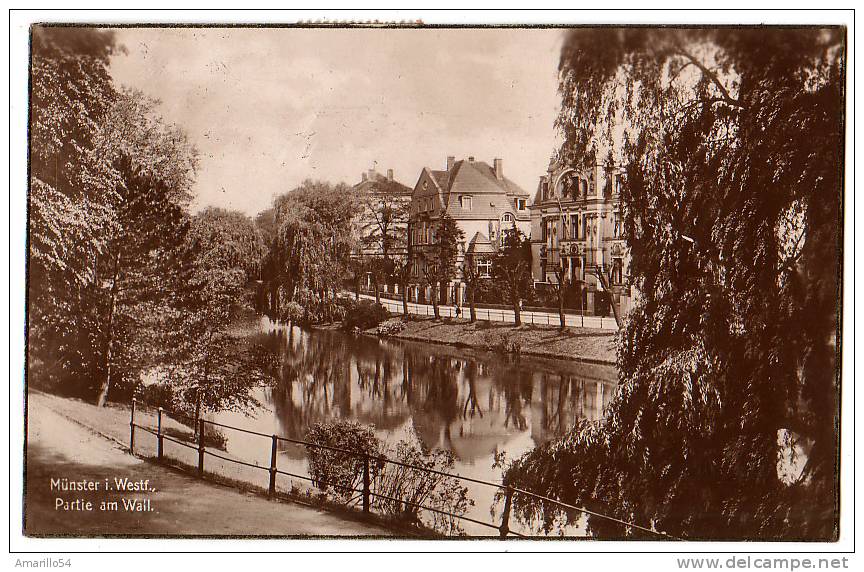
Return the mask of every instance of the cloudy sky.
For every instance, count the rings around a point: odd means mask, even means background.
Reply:
[[[201,153],[196,207],[215,205],[254,214],[270,206],[273,196],[290,190],[306,177],[355,184],[364,170],[376,166],[381,173],[394,168],[397,180],[413,188],[423,166],[442,169],[447,155],[472,156],[490,163],[494,157],[503,157],[505,174],[528,191],[533,191],[556,142],[553,124],[558,106],[556,72],[562,32],[558,30],[202,29],[120,29],[117,37],[129,52],[112,59],[111,72],[116,81],[162,100],[160,111],[168,121],[182,125]]]

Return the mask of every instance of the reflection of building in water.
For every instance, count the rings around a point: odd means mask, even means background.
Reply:
[[[508,397],[493,377],[483,373],[488,369],[471,359],[433,358],[429,368],[423,368],[428,362],[421,360],[420,367],[409,370],[414,376],[412,386],[416,389],[426,383],[431,383],[431,388],[418,394],[422,397],[411,404],[416,427],[425,445],[451,450],[460,460],[469,461],[489,455],[506,444],[527,427],[523,416],[512,412],[521,410],[521,404],[508,402]],[[433,403],[428,401],[430,396],[439,400]]]
[[[613,396],[615,385],[609,381],[558,373],[538,372],[535,376],[535,382],[533,386],[531,435],[535,443],[542,443],[569,430],[580,420],[598,421],[602,418],[604,410]]]
[[[415,431],[426,447],[450,449],[464,463],[489,458],[497,451],[523,451],[527,440],[538,444],[565,432],[580,418],[598,420],[615,387],[613,368],[524,358],[519,360],[445,347],[356,337],[328,331],[306,332],[296,328],[267,336],[261,340],[279,359],[272,373],[275,382],[268,399],[276,420],[276,433],[300,440],[314,423],[342,417],[375,426],[379,436],[392,442],[405,437],[407,431]]]

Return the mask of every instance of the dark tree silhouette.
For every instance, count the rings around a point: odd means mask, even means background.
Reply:
[[[531,452],[511,466],[506,479],[556,497],[687,538],[836,539],[838,516],[839,373],[838,369],[845,62],[845,29],[754,28],[702,30],[602,28],[570,31],[562,50],[560,80],[563,108],[558,122],[566,137],[561,156],[570,164],[592,163],[597,150],[623,134],[621,145],[611,145],[628,172],[622,194],[625,234],[632,251],[631,273],[640,298],[618,340],[619,392],[599,425],[579,424],[564,438]],[[808,459],[802,473],[782,479],[777,462],[794,447]],[[589,517],[589,529],[599,535],[636,534]],[[548,518],[543,508],[517,498],[517,513]]]

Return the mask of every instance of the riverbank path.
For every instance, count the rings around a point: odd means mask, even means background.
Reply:
[[[273,501],[229,487],[203,481],[168,468],[144,461],[125,452],[118,443],[97,433],[98,427],[88,427],[85,408],[97,408],[82,402],[31,392],[28,399],[28,431],[25,503],[25,534],[35,536],[148,536],[171,535],[194,536],[355,536],[374,537],[393,536],[390,532],[374,525],[287,501]],[[118,480],[142,485],[146,490],[118,491]],[[95,490],[68,490],[82,488]]]
[[[565,325],[569,327],[588,328],[615,331],[618,327],[613,317],[585,316],[565,314]],[[523,324],[557,326],[561,323],[558,313],[531,311],[521,311],[521,319]],[[503,309],[477,308],[477,319],[487,321],[509,323],[515,323],[515,315],[513,310]],[[434,316],[434,310],[432,305],[408,302],[408,312],[413,315]],[[402,301],[389,299],[381,297],[379,302],[392,313],[403,314]],[[455,306],[440,305],[439,309],[441,317],[456,317]],[[462,306],[460,317],[466,320],[470,314],[469,306]],[[375,301],[375,296],[360,293],[360,298]]]

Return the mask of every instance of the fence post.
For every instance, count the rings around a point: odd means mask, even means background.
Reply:
[[[159,406],[157,413],[157,459],[161,461],[163,457],[163,447],[162,424],[162,420],[163,408]]]
[[[130,427],[130,453],[134,455],[135,422],[135,417],[136,399],[133,397],[131,406]]]
[[[203,477],[204,469],[204,457],[205,453],[204,442],[204,420],[199,418],[198,439],[198,473],[199,477]]]
[[[272,436],[271,455],[269,474],[269,484],[268,493],[270,496],[274,496],[276,492],[277,456],[277,448],[278,438],[274,433]]]
[[[509,522],[512,502],[513,490],[508,487],[506,495],[501,524],[499,528],[499,534],[502,539],[506,538],[509,532]]]
[[[368,513],[370,508],[370,480],[369,467],[370,459],[368,454],[364,454],[363,479],[363,491],[362,493],[363,497],[362,504],[364,513]]]

